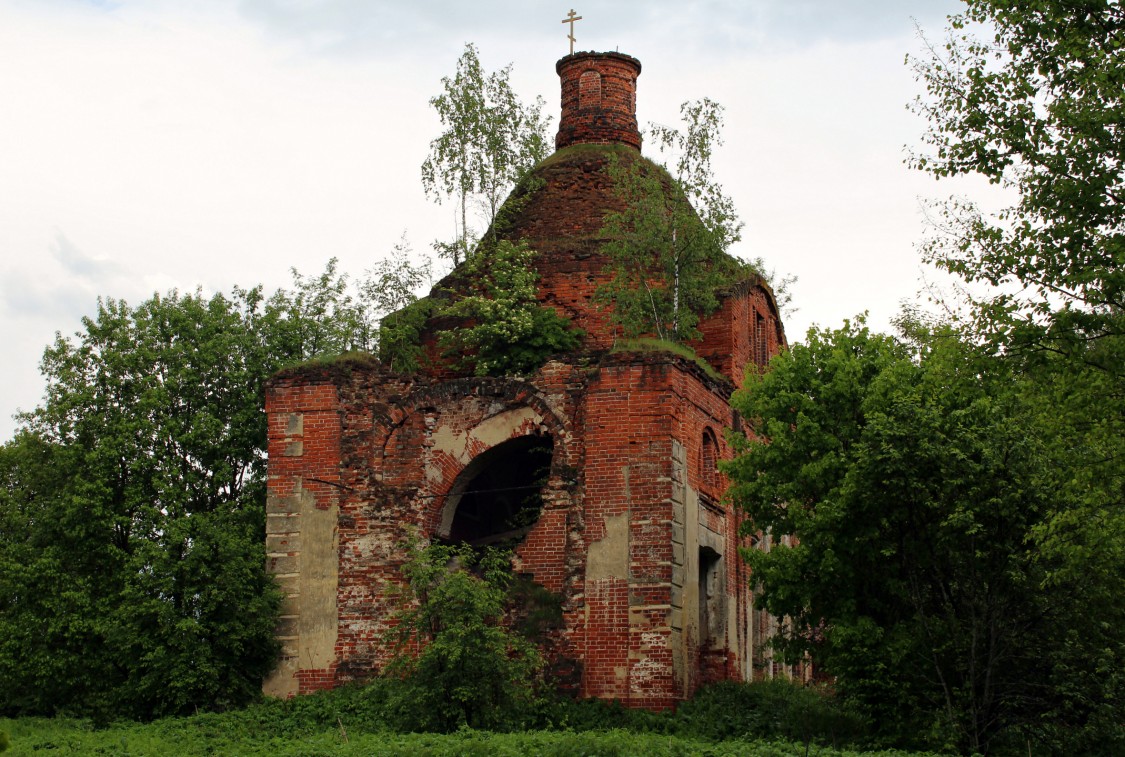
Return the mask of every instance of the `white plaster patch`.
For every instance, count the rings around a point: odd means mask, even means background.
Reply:
[[[662,675],[666,674],[666,667],[663,663],[647,658],[643,658],[633,663],[630,679],[630,694],[643,694],[649,692]]]
[[[353,552],[359,555],[386,558],[399,552],[397,541],[397,536],[392,533],[380,530],[356,537],[352,540]]]
[[[457,432],[444,425],[432,431],[433,450],[445,452],[453,458],[464,463],[468,462],[467,458],[468,436],[465,432]]]
[[[540,419],[533,409],[527,407],[523,407],[495,415],[483,421],[471,430],[472,437],[482,443],[487,449],[513,438],[513,431],[519,429],[526,422],[538,423]]]
[[[613,578],[628,579],[629,575],[628,565],[629,553],[629,513],[605,517],[605,537],[591,543],[588,550],[586,573],[588,581]]]

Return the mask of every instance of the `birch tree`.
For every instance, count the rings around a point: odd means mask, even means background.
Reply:
[[[435,248],[442,257],[448,257],[456,266],[466,259],[479,235],[470,225],[470,211],[476,206],[482,207],[489,227],[494,221],[504,199],[519,177],[547,154],[549,142],[548,127],[550,119],[541,113],[545,102],[541,96],[528,105],[521,102],[510,86],[511,64],[491,73],[486,72],[481,64],[477,47],[469,42],[458,60],[454,77],[442,77],[443,92],[429,100],[445,130],[430,143],[430,151],[421,168],[423,187],[427,195],[438,201],[450,200],[456,204],[458,212],[455,239],[451,242],[435,242]]]
[[[650,131],[663,152],[671,156],[671,164],[661,167],[616,155],[611,158],[608,171],[624,210],[607,214],[603,233],[609,240],[603,247],[613,279],[599,291],[599,300],[613,307],[614,319],[628,337],[649,333],[673,342],[686,342],[698,336],[697,321],[717,308],[719,289],[750,269],[725,253],[729,246],[740,240],[742,225],[731,202],[715,179],[710,161],[715,147],[721,145],[722,106],[708,99],[682,104],[683,129],[654,125]]]

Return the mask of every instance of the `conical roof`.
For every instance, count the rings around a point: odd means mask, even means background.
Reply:
[[[644,157],[632,146],[620,143],[605,144],[577,143],[560,149],[533,169],[506,201],[490,234],[499,239],[524,240],[538,253],[534,264],[540,276],[539,297],[541,302],[552,306],[586,332],[586,346],[595,350],[611,347],[615,337],[608,311],[596,299],[597,290],[610,280],[602,247],[608,240],[605,230],[607,215],[624,210],[625,204],[611,176],[611,163],[627,170],[636,169],[667,177],[663,168]],[[670,178],[660,184],[668,194],[667,203],[687,201],[681,196],[676,196]]]
[[[607,215],[625,210],[626,202],[615,182],[613,167],[658,175],[665,206],[690,205],[664,168],[641,155],[635,111],[639,60],[619,53],[578,53],[561,58],[556,67],[560,75],[562,110],[556,152],[536,166],[508,197],[481,243],[484,247],[498,240],[523,241],[538,253],[533,264],[539,276],[537,297],[542,304],[550,306],[584,332],[583,345],[586,350],[609,350],[621,335],[599,293],[612,279],[605,253]],[[430,296],[442,301],[458,291],[472,290],[476,285],[460,267],[436,285]],[[422,337],[427,344],[436,344],[440,331],[458,327],[458,321],[441,318],[429,320]]]

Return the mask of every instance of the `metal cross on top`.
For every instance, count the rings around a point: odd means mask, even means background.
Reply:
[[[576,40],[574,36],[574,23],[579,20],[583,20],[581,16],[576,16],[575,11],[571,9],[566,19],[562,20],[563,24],[570,23],[570,28],[568,36],[570,44],[570,54],[574,54],[574,44]]]

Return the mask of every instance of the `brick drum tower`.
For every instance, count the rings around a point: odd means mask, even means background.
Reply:
[[[721,308],[699,324],[703,338],[691,347],[712,369],[673,353],[623,350],[615,327],[593,295],[607,277],[602,251],[605,213],[622,208],[606,169],[613,155],[620,162],[643,161],[635,108],[640,61],[620,53],[582,52],[558,61],[563,103],[555,151],[512,196],[502,237],[527,240],[538,253],[539,298],[586,332],[580,351],[555,357],[530,377],[475,377],[456,372],[434,350],[423,371],[397,374],[373,358],[303,366],[280,373],[267,386],[269,473],[267,540],[269,566],[287,595],[279,632],[284,652],[264,691],[275,696],[302,693],[374,675],[383,663],[380,639],[392,610],[404,539],[516,543],[514,569],[559,597],[563,614],[549,634],[548,651],[581,695],[619,700],[631,706],[670,708],[708,681],[751,678],[762,670],[764,620],[752,610],[748,570],[738,556],[740,515],[722,501],[726,483],[715,464],[730,455],[723,431],[741,423],[727,403],[748,367],[764,365],[786,342],[773,294],[762,280],[744,281],[721,293]],[[423,341],[432,347],[439,324],[433,323]],[[456,270],[434,293],[457,285]]]

